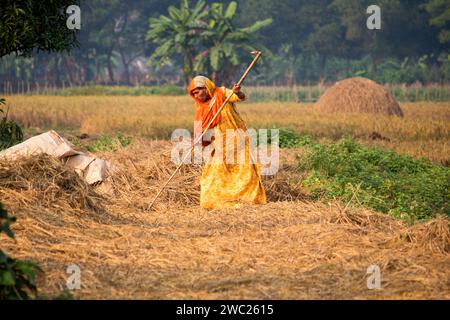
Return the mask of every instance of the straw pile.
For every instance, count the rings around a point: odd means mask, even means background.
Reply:
[[[373,81],[365,78],[357,77],[343,80],[338,82],[328,89],[321,97],[314,107],[319,111],[329,113],[341,112],[346,113],[370,113],[386,115],[393,115],[403,117],[403,113],[398,103],[395,99],[385,88]]]
[[[9,191],[1,193],[3,202],[13,201],[23,207],[40,205],[47,208],[55,207],[60,208],[64,207],[97,212],[101,211],[100,196],[94,192],[92,188],[87,184],[70,168],[66,167],[58,160],[50,156],[44,154],[37,157],[20,158],[15,161],[2,159],[0,162],[0,190]]]
[[[290,167],[294,163],[284,163],[279,176],[264,181],[271,202],[265,206],[249,206],[244,209],[206,210],[198,208],[200,165],[186,165],[157,203],[155,211],[148,211],[148,205],[159,188],[175,167],[169,159],[171,143],[155,141],[136,144],[130,149],[100,155],[116,164],[120,169],[113,178],[115,197],[101,197],[57,163],[41,158],[24,160],[21,167],[0,163],[0,198],[18,219],[13,226],[18,242],[2,238],[2,248],[15,257],[35,260],[46,273],[39,276],[39,289],[47,296],[55,295],[65,288],[68,265],[75,264],[81,268],[81,289],[72,291],[76,298],[215,299],[321,299],[325,298],[360,299],[450,299],[450,242],[449,219],[441,218],[411,226],[382,214],[362,209],[353,209],[338,202],[326,204],[308,202],[298,186],[288,181],[297,177]],[[367,267],[375,264],[381,268],[381,290],[367,289]],[[46,170],[38,169],[45,165]]]

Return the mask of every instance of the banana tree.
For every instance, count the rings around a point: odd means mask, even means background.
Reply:
[[[272,23],[272,19],[268,19],[259,21],[248,27],[242,28],[238,28],[233,25],[233,20],[236,15],[237,3],[233,0],[225,9],[223,3],[212,3],[209,9],[209,22],[206,29],[202,31],[200,35],[204,48],[195,58],[196,62],[194,66],[194,71],[210,74],[214,81],[228,82],[231,81],[242,62],[242,57],[248,57],[248,53],[257,49],[261,51],[261,47],[257,48],[254,46],[257,42],[257,33],[260,29],[269,25]]]
[[[170,5],[168,9],[169,16],[162,15],[158,18],[149,18],[150,28],[145,38],[158,45],[158,46],[150,58],[149,65],[154,66],[158,69],[172,60],[174,56],[178,56],[182,58],[183,62],[183,67],[182,71],[186,85],[194,71],[195,58],[201,45],[201,39],[199,36],[200,32],[207,27],[204,20],[208,13],[206,9],[206,4],[204,0],[199,1],[191,8],[188,0],[182,0],[179,8]]]

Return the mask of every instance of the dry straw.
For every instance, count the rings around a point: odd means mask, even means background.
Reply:
[[[167,142],[137,142],[131,148],[113,153],[103,153],[98,155],[115,163],[120,169],[112,178],[115,196],[101,196],[75,174],[58,162],[46,157],[27,159],[15,164],[0,162],[0,198],[18,219],[13,228],[16,234],[16,242],[2,237],[1,247],[13,256],[34,260],[40,264],[45,273],[39,276],[39,288],[47,296],[55,295],[66,287],[67,267],[74,263],[81,268],[81,289],[73,291],[76,298],[203,299],[327,299],[450,299],[449,245],[450,241],[449,220],[442,217],[411,226],[388,216],[337,202],[326,204],[308,201],[297,182],[301,178],[295,170],[295,163],[285,159],[278,176],[264,180],[270,202],[264,206],[249,206],[242,209],[205,210],[198,207],[200,165],[186,165],[157,202],[155,211],[147,211],[148,203],[175,166],[169,159],[171,144]],[[374,263],[381,268],[381,290],[367,289],[367,268]]]

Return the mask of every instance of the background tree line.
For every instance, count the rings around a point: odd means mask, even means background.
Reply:
[[[249,80],[254,84],[286,85],[331,82],[351,76],[365,76],[381,82],[398,83],[429,82],[447,82],[450,78],[450,2],[443,0],[380,0],[375,3],[381,7],[382,30],[370,30],[366,29],[367,9],[374,1],[362,0],[281,0],[277,1],[261,0],[214,1],[178,0],[93,0],[80,2],[82,27],[77,36],[79,45],[71,53],[34,51],[27,57],[18,57],[14,54],[2,54],[0,61],[0,84],[5,81],[58,86],[97,84],[158,85],[166,83],[182,85],[195,73],[208,74],[223,84],[234,80],[250,58],[249,51],[258,48],[264,51],[263,63]],[[13,15],[7,4],[20,2],[9,0],[0,5],[2,21],[27,18]],[[6,44],[14,41],[5,23],[0,21],[0,40]],[[46,1],[38,1],[44,9]]]

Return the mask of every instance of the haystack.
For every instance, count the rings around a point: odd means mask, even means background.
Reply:
[[[329,113],[341,112],[350,113],[371,113],[385,115],[394,115],[403,117],[403,113],[398,103],[392,95],[382,86],[371,80],[365,78],[357,77],[343,80],[338,82],[328,89],[321,97],[314,107],[319,111]]]

